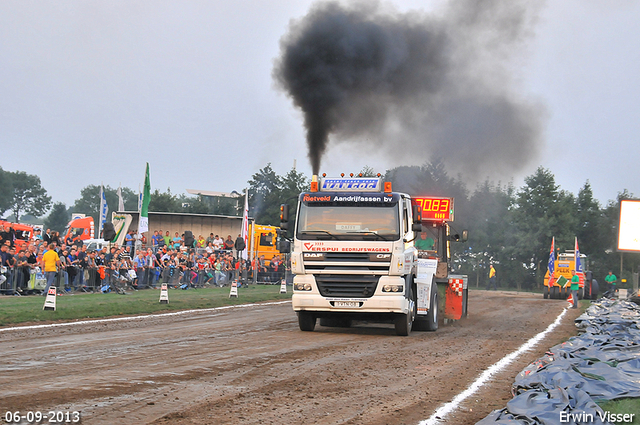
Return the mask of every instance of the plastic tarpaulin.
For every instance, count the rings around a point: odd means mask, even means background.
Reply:
[[[582,423],[605,424],[602,409],[596,405],[596,401],[630,397],[640,397],[640,307],[634,303],[609,299],[602,299],[592,305],[576,321],[576,326],[584,333],[552,348],[542,357],[528,366],[518,374],[512,388],[514,396],[504,409],[492,412],[476,425],[503,424],[558,424],[563,414],[563,423],[574,424]]]

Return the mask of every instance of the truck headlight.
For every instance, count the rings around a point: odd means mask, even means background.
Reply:
[[[303,291],[311,291],[311,284],[309,283],[296,283],[294,286],[295,291],[296,290]]]
[[[383,292],[402,292],[403,290],[403,285],[397,285],[385,284],[382,289]]]

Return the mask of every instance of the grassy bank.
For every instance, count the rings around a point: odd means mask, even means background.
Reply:
[[[160,291],[152,289],[130,292],[126,295],[94,293],[80,293],[58,296],[56,302],[57,311],[43,310],[45,296],[26,296],[22,297],[10,296],[0,297],[0,326],[12,325],[29,322],[64,321],[91,318],[99,318],[115,316],[143,314],[192,309],[199,309],[241,304],[272,300],[291,299],[291,287],[286,294],[280,294],[280,285],[252,285],[247,288],[238,288],[238,298],[229,298],[229,288],[209,288],[184,290],[176,289],[168,289],[169,304],[159,304]]]
[[[606,412],[609,412],[613,414],[635,414],[631,422],[627,422],[621,421],[627,424],[634,425],[640,425],[640,398],[626,398],[624,399],[607,401],[598,403],[601,408]]]

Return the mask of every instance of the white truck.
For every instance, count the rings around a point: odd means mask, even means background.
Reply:
[[[378,178],[318,178],[314,175],[310,192],[300,193],[291,255],[291,267],[294,274],[292,304],[302,331],[314,331],[317,318],[326,326],[350,326],[352,320],[383,321],[394,322],[397,335],[407,336],[413,329],[436,330],[438,326],[438,295],[436,277],[439,263],[437,259],[421,261],[414,243],[422,227],[420,206],[413,203],[409,195],[392,191],[391,184]],[[286,229],[288,225],[288,207],[284,204],[281,208],[281,228]]]

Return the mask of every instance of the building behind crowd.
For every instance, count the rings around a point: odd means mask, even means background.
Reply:
[[[182,213],[154,212],[149,212],[149,232],[145,234],[150,245],[150,239],[155,230],[169,231],[170,236],[173,237],[176,231],[180,235],[184,234],[185,230],[190,230],[195,238],[202,234],[205,238],[211,234],[218,235],[223,238],[230,234],[234,239],[241,233],[242,221],[242,217],[234,216]],[[129,228],[134,230],[138,228],[139,218],[139,211],[124,211],[117,214],[129,214],[132,218],[132,222]],[[254,221],[249,217],[250,222]]]

